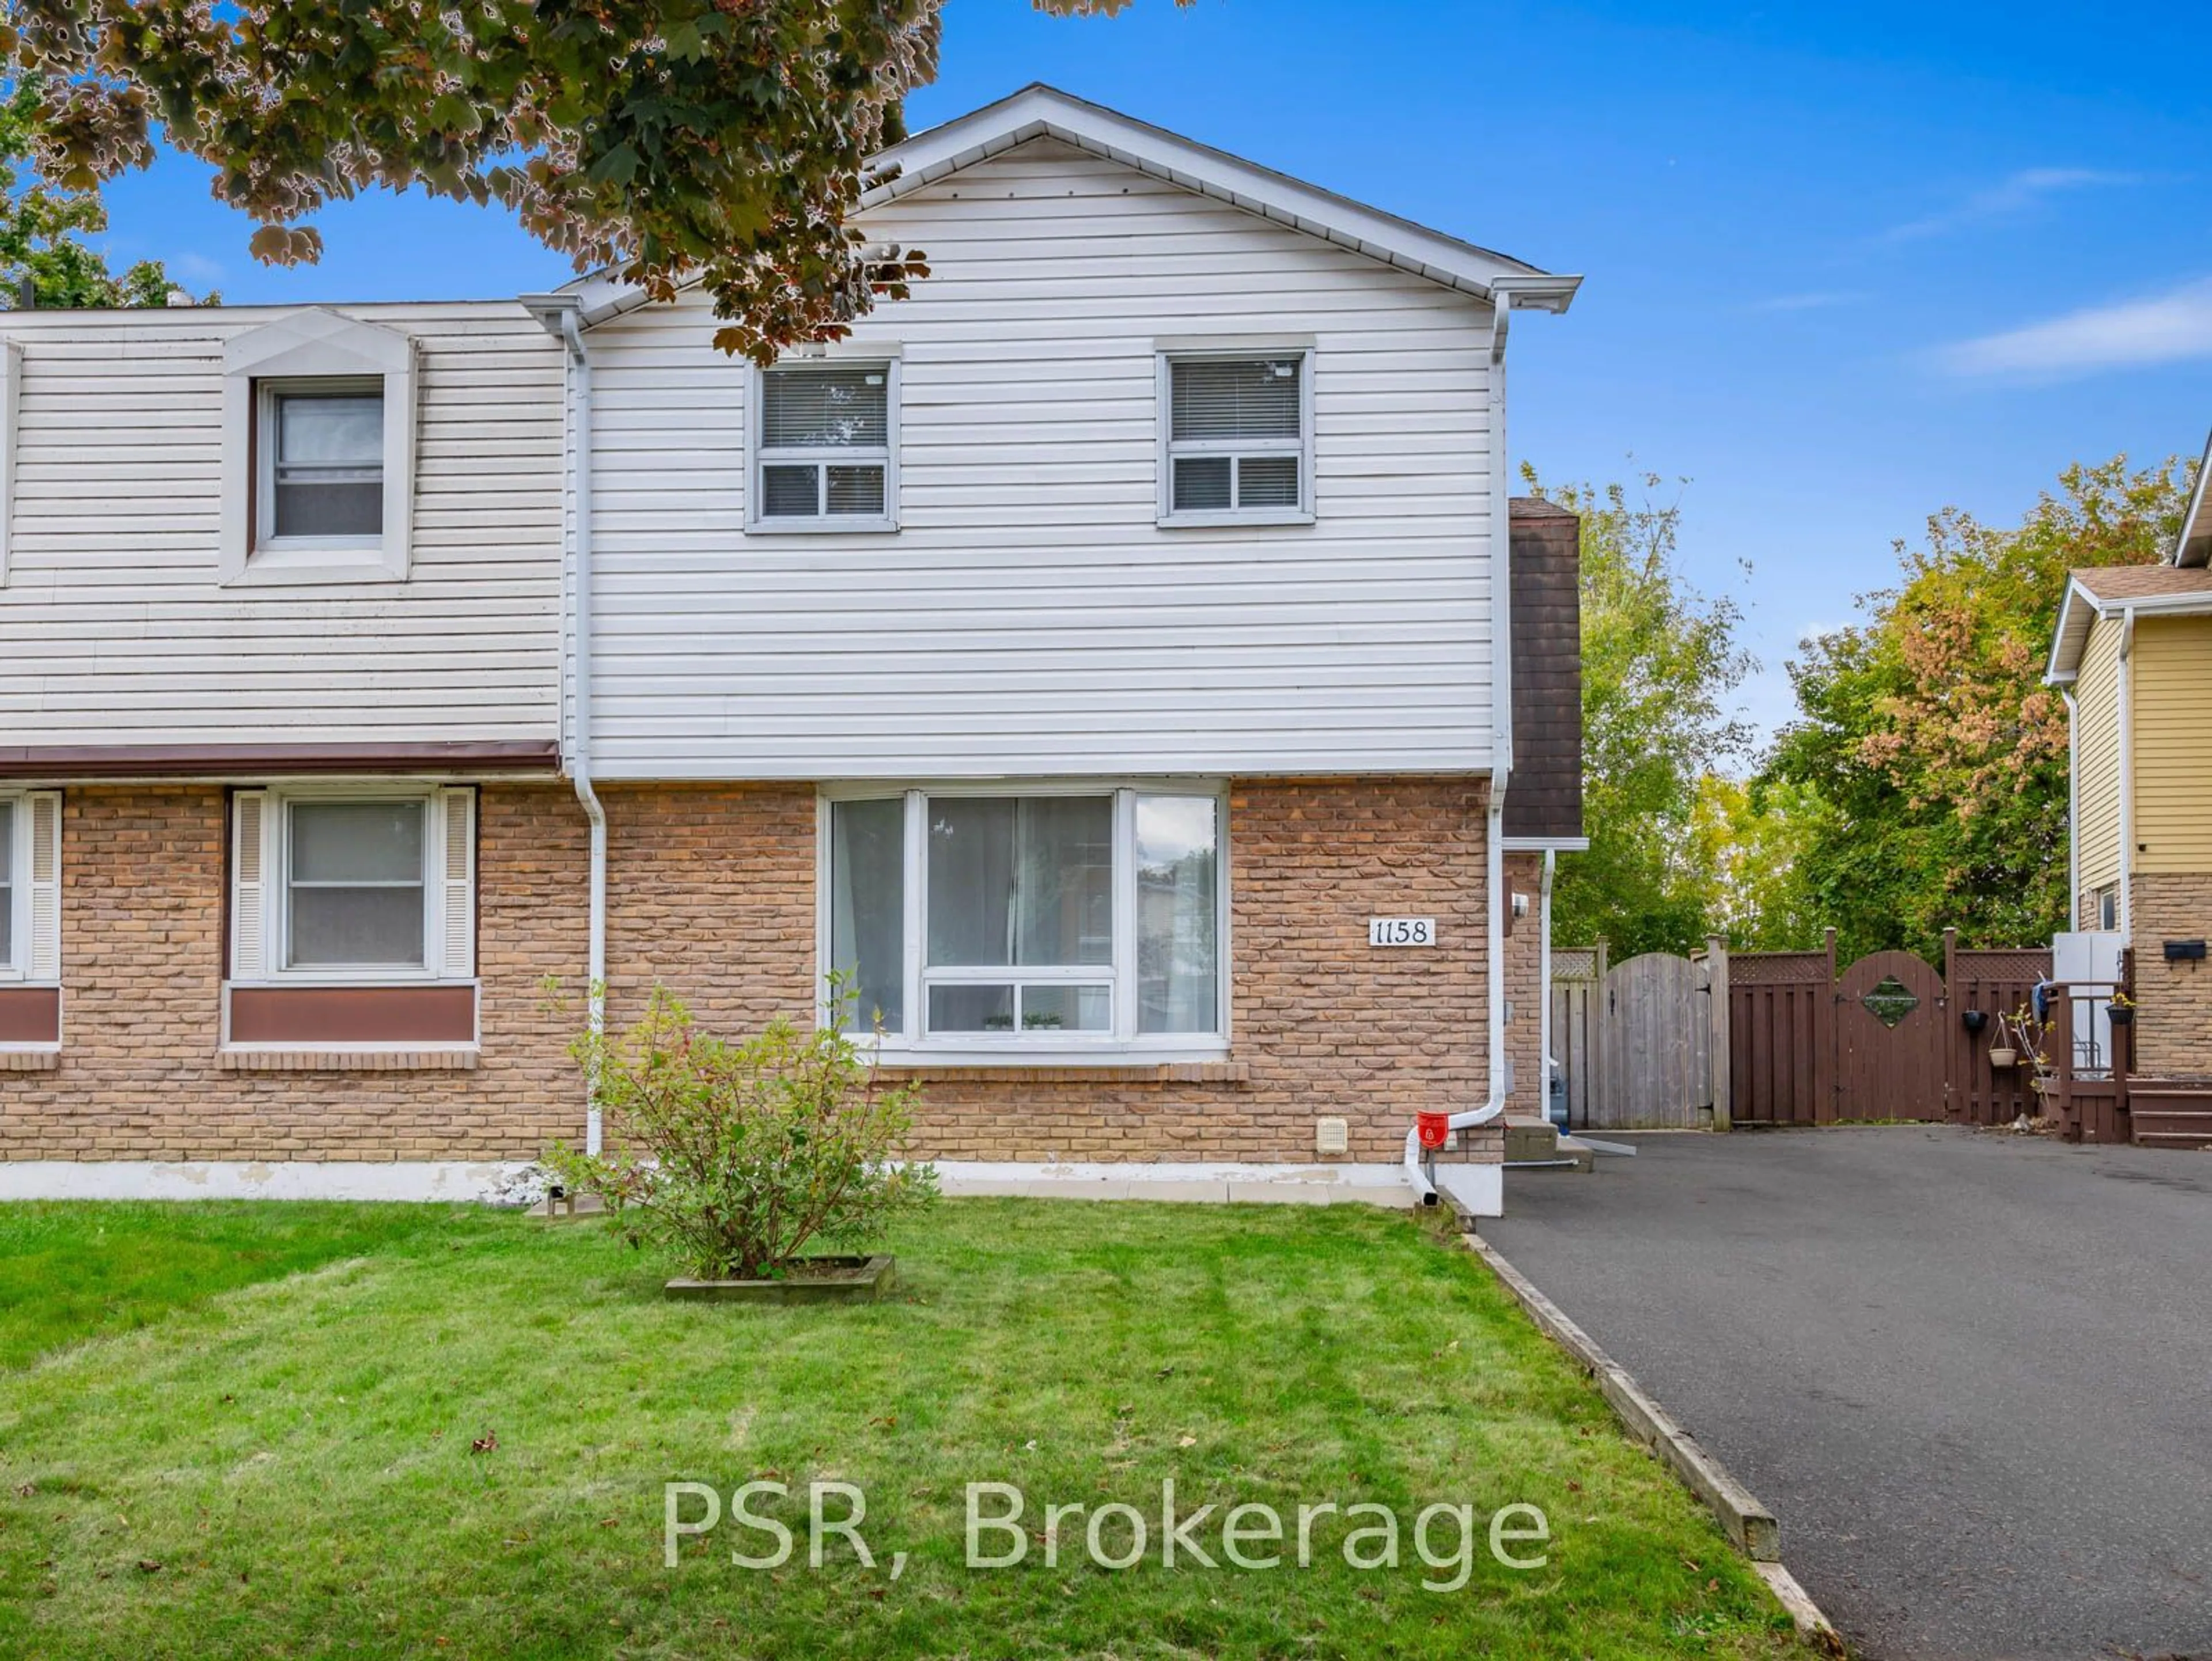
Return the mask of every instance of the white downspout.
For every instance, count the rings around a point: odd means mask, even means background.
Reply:
[[[2131,702],[2131,656],[2136,616],[2134,607],[2128,607],[2122,612],[2122,627],[2118,658],[2118,675],[2119,774],[2118,923],[2124,946],[2132,943],[2131,857],[2133,846]]]
[[[561,312],[561,330],[574,370],[574,588],[573,639],[574,712],[569,766],[575,791],[589,823],[587,966],[587,1023],[594,1038],[604,1034],[608,845],[606,817],[592,779],[592,369],[574,307]],[[603,1126],[595,1076],[587,1081],[586,1153],[596,1155],[602,1150]]]
[[[1487,1125],[1503,1113],[1507,1101],[1504,926],[1503,810],[1512,759],[1511,688],[1510,471],[1506,441],[1504,358],[1513,296],[1502,287],[1493,291],[1493,327],[1486,387],[1489,422],[1489,551],[1492,629],[1491,721],[1493,740],[1486,826],[1486,961],[1488,1093],[1482,1106],[1450,1115],[1447,1123],[1454,1132]],[[1404,1161],[1407,1175],[1422,1205],[1437,1204],[1437,1191],[1420,1148],[1418,1125],[1407,1132]]]
[[[1552,1083],[1557,1064],[1553,1053],[1552,936],[1552,905],[1557,855],[1555,850],[1547,849],[1544,853],[1540,890],[1540,971],[1538,991],[1540,1003],[1540,1046],[1541,1066],[1540,1113],[1548,1120],[1552,1101]]]

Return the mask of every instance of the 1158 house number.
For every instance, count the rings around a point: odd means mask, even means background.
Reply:
[[[1436,923],[1434,918],[1370,918],[1369,925],[1370,947],[1428,947],[1436,944]]]

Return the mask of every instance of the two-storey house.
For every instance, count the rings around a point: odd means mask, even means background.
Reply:
[[[2212,932],[2212,826],[2202,806],[2212,754],[2201,712],[2212,688],[2212,454],[2209,448],[2181,529],[2161,564],[2074,571],[2057,625],[2047,678],[2064,690],[2071,721],[2069,867],[2075,929],[2110,935],[2130,955],[2135,1002],[2130,1063],[2138,1074],[2128,1094],[2133,1139],[2163,1145],[2212,1146],[2212,968],[2204,943]]]
[[[268,1168],[288,1191],[465,1191],[556,1137],[595,1137],[544,979],[604,987],[616,1025],[665,984],[723,1031],[829,1004],[832,971],[886,1066],[924,1078],[923,1144],[970,1181],[1042,1166],[1172,1174],[1297,1166],[1396,1182],[1416,1112],[1450,1112],[1465,1124],[1462,1196],[1494,1209],[1500,1109],[1541,1110],[1549,862],[1581,841],[1575,520],[1539,502],[1508,505],[1504,360],[1516,309],[1565,310],[1577,284],[1044,88],[1036,87],[901,144],[859,221],[870,240],[925,252],[931,275],[839,340],[761,369],[717,353],[703,298],[655,303],[603,281],[489,305],[6,315],[6,585],[0,588],[0,801],[15,895],[0,1028],[1,1158]]]

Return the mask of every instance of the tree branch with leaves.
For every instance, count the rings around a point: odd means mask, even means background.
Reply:
[[[918,252],[869,247],[850,220],[872,183],[871,156],[903,135],[902,101],[936,73],[941,0],[479,0],[462,8],[409,0],[303,0],[211,6],[204,0],[9,0],[0,49],[40,89],[39,166],[64,188],[86,192],[154,159],[160,142],[216,165],[215,195],[258,221],[252,251],[273,264],[313,262],[322,252],[319,233],[299,222],[328,204],[380,186],[507,208],[545,246],[665,300],[696,276],[725,322],[715,343],[765,363],[795,343],[839,337],[880,298],[902,298],[927,266]],[[1036,0],[1041,10],[1112,14],[1126,0]]]

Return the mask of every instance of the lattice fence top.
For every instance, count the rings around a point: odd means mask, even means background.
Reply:
[[[1555,949],[1553,954],[1553,973],[1555,979],[1586,979],[1594,978],[1596,968],[1596,955],[1595,949]]]
[[[1824,983],[1829,979],[1830,967],[1826,952],[1817,952],[1730,954],[1729,963],[1729,977],[1731,985]]]
[[[2051,954],[2045,949],[1962,949],[1954,954],[1958,968],[1986,977],[2030,979],[2049,979],[2051,972]]]

